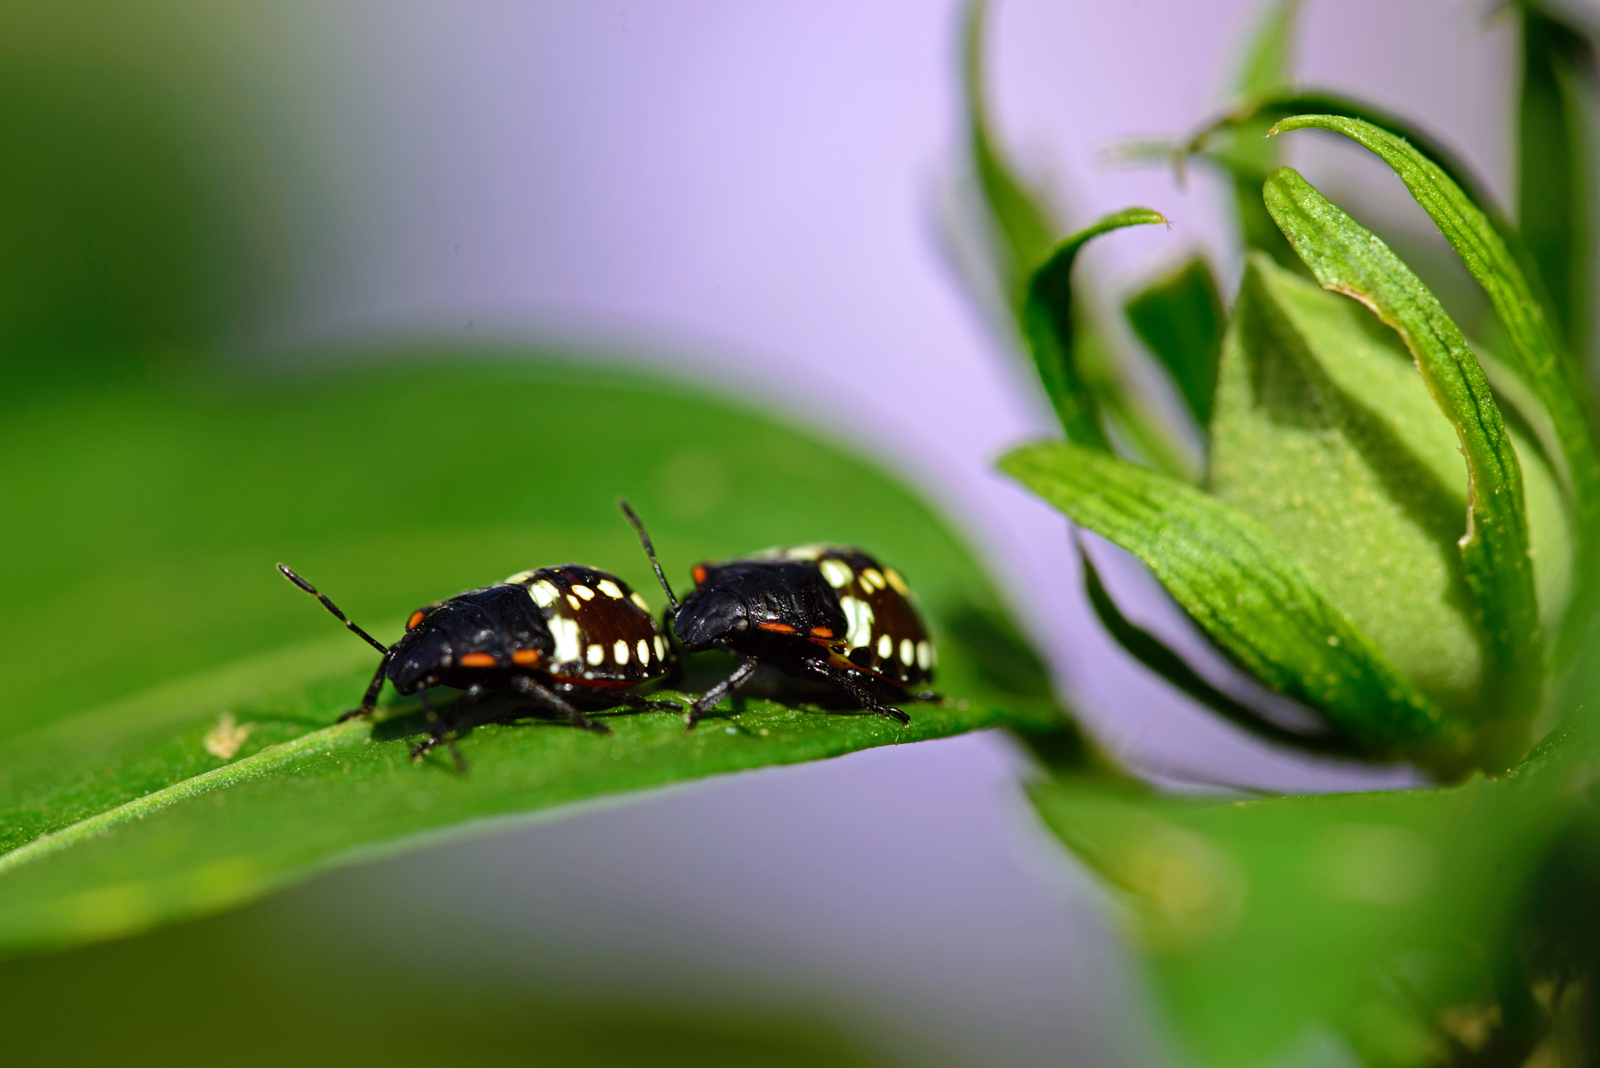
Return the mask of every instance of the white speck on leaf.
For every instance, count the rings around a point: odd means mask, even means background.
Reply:
[[[214,727],[204,736],[203,743],[205,749],[214,756],[224,760],[230,760],[235,756],[253,729],[253,724],[238,725],[232,712],[224,712]]]

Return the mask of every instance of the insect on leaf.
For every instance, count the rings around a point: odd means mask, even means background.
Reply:
[[[28,503],[0,514],[10,552],[0,576],[15,608],[0,624],[10,654],[40,665],[60,662],[60,635],[92,619],[95,639],[74,646],[72,671],[42,670],[18,679],[0,716],[0,952],[54,946],[120,934],[246,901],[322,869],[571,804],[738,770],[803,761],[1006,723],[1043,731],[1061,720],[1049,695],[998,688],[946,625],[946,617],[997,604],[972,560],[923,506],[891,480],[823,443],[744,410],[642,379],[521,363],[476,364],[459,355],[431,366],[276,383],[103,387],[33,404],[0,422],[5,455],[29,457],[0,469],[5,499]],[[379,723],[333,721],[358,701],[378,657],[274,571],[274,560],[290,561],[381,640],[393,640],[414,607],[531,567],[577,560],[616,572],[659,608],[658,587],[633,533],[614,509],[622,492],[647,516],[669,572],[686,575],[690,563],[786,542],[828,539],[865,546],[909,580],[938,643],[940,704],[908,704],[908,728],[874,716],[743,699],[689,733],[672,713],[608,715],[609,737],[541,721],[472,727],[457,743],[469,769],[461,775],[442,751],[415,765],[407,753],[426,728],[415,699],[386,695]],[[705,669],[726,674],[732,663],[716,655]],[[114,513],[115,529],[83,518]]]
[[[1017,449],[1001,460],[1002,469],[1082,526],[1136,554],[1210,638],[1264,684],[1315,709],[1364,754],[1377,759],[1405,756],[1450,772],[1460,757],[1460,727],[1414,687],[1326,596],[1319,583],[1255,520],[1209,495],[1168,476],[1068,443],[1041,443]]]

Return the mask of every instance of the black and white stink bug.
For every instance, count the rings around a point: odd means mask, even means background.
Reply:
[[[427,688],[442,685],[466,691],[451,711],[454,723],[483,698],[502,693],[524,697],[543,711],[561,716],[573,725],[605,733],[609,730],[583,713],[622,705],[638,710],[681,710],[673,701],[648,701],[626,689],[666,677],[675,668],[675,654],[644,599],[613,574],[573,564],[524,571],[498,583],[420,607],[409,616],[405,634],[392,647],[382,645],[344,615],[331,601],[285,565],[277,566],[290,581],[314,596],[348,628],[384,655],[359,707],[341,716],[339,721],[372,713],[386,678],[400,694],[418,694],[429,717],[431,737],[412,751],[417,758],[444,738],[444,726],[428,699]]]
[[[678,640],[691,652],[716,648],[740,658],[733,673],[694,700],[688,721],[691,727],[730,693],[750,679],[760,662],[770,664],[793,676],[830,682],[866,709],[907,724],[909,715],[880,701],[880,694],[898,699],[935,700],[936,695],[914,689],[932,680],[935,664],[934,647],[901,576],[859,550],[820,543],[781,547],[733,560],[698,564],[691,571],[696,586],[680,605],[662,571],[645,528],[625,500],[618,503],[638,533],[668,599],[667,617]]]

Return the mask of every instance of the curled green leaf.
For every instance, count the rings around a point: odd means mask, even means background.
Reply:
[[[1328,598],[1319,583],[1255,520],[1211,496],[1168,476],[1069,443],[1038,443],[1009,453],[1000,467],[1077,523],[1130,551],[1146,563],[1178,603],[1216,643],[1263,683],[1320,711],[1329,723],[1375,760],[1405,756],[1450,775],[1459,769],[1462,741],[1459,727],[1426,698]]]
[[[1090,388],[1076,354],[1080,333],[1071,275],[1076,256],[1085,243],[1096,236],[1131,225],[1167,224],[1166,217],[1148,208],[1130,208],[1107,216],[1062,241],[1030,278],[1021,311],[1021,326],[1042,383],[1068,439],[1109,453],[1111,447],[1100,422],[1102,399]]]
[[[1600,456],[1596,450],[1587,397],[1587,385],[1563,351],[1535,285],[1480,202],[1476,202],[1440,166],[1402,138],[1369,122],[1332,115],[1299,115],[1278,122],[1272,134],[1302,129],[1320,129],[1342,134],[1363,145],[1389,164],[1436,224],[1488,296],[1509,338],[1512,368],[1534,392],[1550,416],[1561,446],[1562,474],[1572,498],[1578,534],[1576,589],[1589,601],[1577,602],[1562,636],[1561,660],[1569,654],[1576,636],[1590,616],[1600,573]]]
[[[1323,288],[1344,294],[1366,305],[1402,338],[1438,407],[1455,428],[1467,463],[1467,518],[1460,546],[1465,578],[1496,665],[1500,692],[1490,699],[1500,720],[1515,724],[1514,737],[1536,710],[1542,675],[1542,638],[1528,538],[1521,467],[1488,382],[1459,329],[1420,280],[1383,244],[1288,167],[1269,174],[1264,186],[1265,206]],[[1509,747],[1490,759],[1516,759],[1516,737],[1501,743]]]

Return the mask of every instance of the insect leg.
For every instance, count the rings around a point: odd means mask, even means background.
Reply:
[[[746,682],[754,674],[759,662],[753,657],[744,657],[732,673],[703,693],[693,702],[686,728],[691,729],[724,698]]]
[[[621,693],[614,696],[619,705],[624,705],[635,711],[660,711],[681,713],[682,709],[681,705],[677,702],[669,700],[649,700],[639,695],[630,693]]]
[[[427,716],[430,730],[429,737],[412,748],[410,755],[413,761],[418,761],[442,741],[447,745],[459,771],[464,774],[467,769],[466,763],[447,727],[432,705],[425,690],[419,690],[418,695]],[[477,700],[470,689],[465,700]]]
[[[903,724],[910,723],[910,717],[900,709],[882,704],[863,681],[854,673],[820,660],[807,658],[802,665],[804,669],[836,685],[868,710]]]
[[[573,725],[601,733],[609,733],[609,728],[605,725],[585,717],[579,710],[557,694],[530,677],[522,675],[512,676],[510,684],[517,691],[531,698],[533,702],[548,711],[561,715]]]
[[[336,722],[342,723],[352,718],[368,715],[374,711],[378,698],[385,680],[385,672],[388,662],[387,655],[379,665],[370,683],[359,707],[348,711],[339,716]]]

